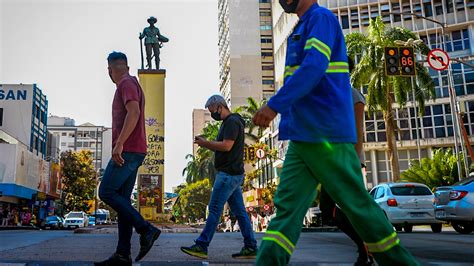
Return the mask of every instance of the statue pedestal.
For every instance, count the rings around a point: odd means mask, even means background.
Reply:
[[[138,172],[138,204],[139,211],[146,220],[155,221],[159,215],[163,213],[164,203],[164,166],[165,130],[164,126],[165,120],[165,84],[166,70],[144,69],[140,69],[138,72],[139,81],[145,96],[145,126],[148,149],[146,157]]]

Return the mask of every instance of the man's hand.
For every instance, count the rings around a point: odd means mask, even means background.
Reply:
[[[271,121],[276,117],[277,113],[271,109],[268,105],[264,105],[254,116],[253,119],[253,123],[258,126],[261,127],[269,127]]]
[[[207,143],[207,140],[204,138],[200,136],[196,136],[195,139],[194,143],[201,147],[204,147],[205,143]]]
[[[113,150],[112,154],[112,158],[118,166],[123,166],[124,162],[124,159],[122,158],[123,144],[117,142]]]

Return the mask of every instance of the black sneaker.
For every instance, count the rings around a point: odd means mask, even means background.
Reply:
[[[95,262],[94,265],[97,266],[131,266],[132,264],[132,260],[130,254],[129,256],[125,256],[117,253],[115,253],[109,258],[101,262]]]
[[[208,254],[206,249],[201,246],[197,244],[195,244],[190,247],[181,247],[181,251],[189,255],[204,259],[206,259],[208,258]]]
[[[243,247],[239,253],[232,254],[232,257],[236,259],[255,259],[257,255],[257,249],[255,248],[247,247]]]
[[[150,229],[147,233],[140,235],[140,249],[139,253],[135,259],[136,263],[137,262],[147,255],[146,254],[150,251],[150,250],[153,246],[154,242],[158,239],[162,231],[153,226],[152,225]]]

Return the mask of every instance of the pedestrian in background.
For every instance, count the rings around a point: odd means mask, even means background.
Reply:
[[[233,214],[237,217],[241,229],[241,233],[244,238],[244,246],[240,252],[232,255],[233,258],[255,258],[257,253],[257,245],[245,207],[242,194],[242,186],[244,179],[244,165],[243,158],[245,134],[244,132],[245,124],[243,119],[239,114],[235,114],[231,112],[224,98],[219,95],[212,95],[204,105],[210,112],[213,119],[217,121],[222,121],[216,141],[207,140],[200,136],[195,136],[195,143],[199,146],[215,152],[215,167],[217,171],[216,179],[213,186],[211,197],[208,207],[209,213],[205,226],[199,237],[195,240],[195,244],[189,247],[181,247],[181,251],[189,255],[201,258],[208,258],[208,247],[213,237],[217,227],[226,201],[228,203]]]
[[[150,250],[160,235],[161,231],[146,221],[131,204],[131,196],[136,180],[138,170],[146,156],[147,148],[144,117],[145,107],[145,99],[143,91],[137,79],[129,74],[129,69],[126,55],[119,52],[113,52],[107,57],[109,75],[116,88],[112,106],[112,157],[105,170],[99,189],[99,195],[101,199],[118,213],[118,241],[116,252],[108,259],[94,265],[132,265],[131,252],[131,239],[134,229],[140,236],[140,249],[135,261],[141,260]]]

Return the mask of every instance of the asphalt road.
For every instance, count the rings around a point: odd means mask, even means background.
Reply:
[[[0,231],[0,265],[91,265],[91,262],[104,259],[114,252],[118,234],[75,234],[71,231]],[[240,250],[242,243],[242,236],[238,233],[217,233],[209,249],[209,259],[204,261],[187,256],[180,251],[178,247],[192,244],[197,234],[165,233],[159,239],[147,257],[141,262],[134,265],[252,265],[253,261],[243,260],[232,260],[231,254]],[[468,235],[461,235],[452,231],[435,234],[423,229],[409,233],[399,233],[402,242],[423,265],[474,265],[473,249],[474,245],[474,234]],[[344,234],[336,232],[328,232],[326,233],[303,233],[291,260],[291,265],[352,265],[356,257],[355,247]],[[135,234],[132,241],[133,248],[132,255],[137,254],[138,246],[138,238]],[[260,242],[262,234],[258,233],[257,237]]]

